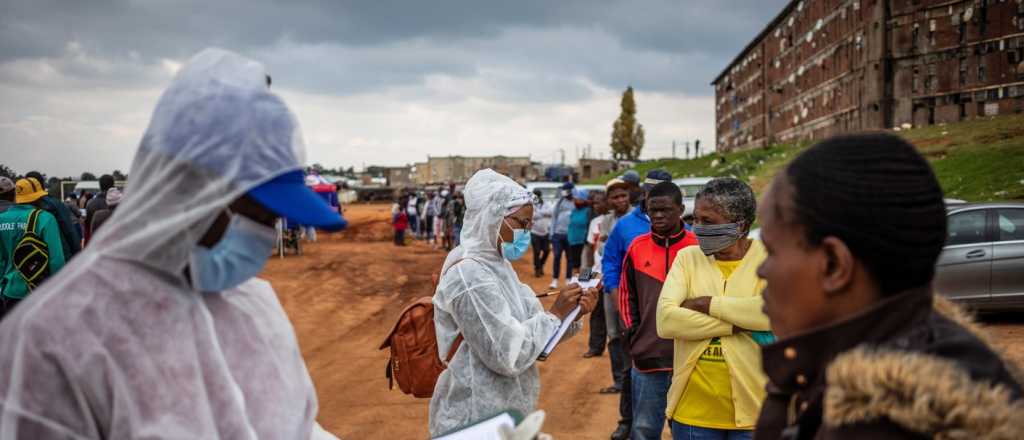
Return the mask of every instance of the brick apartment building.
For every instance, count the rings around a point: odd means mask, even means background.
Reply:
[[[817,139],[837,133],[912,125],[920,126],[981,116],[1024,112],[1024,0],[793,0],[740,53],[712,83],[715,88],[717,150],[724,151],[752,148],[794,139]]]

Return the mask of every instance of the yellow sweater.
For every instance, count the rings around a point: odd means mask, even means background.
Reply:
[[[712,256],[705,256],[697,246],[688,247],[679,252],[665,281],[658,301],[656,318],[657,330],[660,337],[674,340],[674,354],[673,377],[667,400],[666,415],[672,417],[698,359],[714,337],[720,338],[731,377],[731,385],[734,402],[736,427],[747,428],[755,425],[765,393],[766,377],[762,371],[760,347],[747,332],[733,334],[733,325],[749,330],[762,331],[770,330],[769,320],[762,310],[763,301],[760,294],[766,284],[756,274],[756,270],[766,257],[763,245],[759,240],[752,240],[752,244],[740,264],[726,283]],[[713,296],[708,315],[680,307],[684,300],[702,296]]]

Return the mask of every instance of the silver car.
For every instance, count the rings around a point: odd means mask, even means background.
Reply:
[[[936,291],[955,301],[963,303],[978,311],[989,311],[1015,309],[1024,309],[1024,203],[988,203],[948,205],[948,233],[946,245],[937,263],[935,283]]]

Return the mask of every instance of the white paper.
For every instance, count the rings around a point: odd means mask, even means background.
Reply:
[[[503,413],[494,417],[458,431],[433,439],[436,440],[502,440],[499,430],[499,426],[507,426],[511,428],[515,428],[515,421],[512,416],[507,413]]]
[[[573,323],[581,310],[581,306],[577,305],[562,322],[560,326],[556,332],[547,343],[540,356],[543,358],[549,356],[568,329]]]

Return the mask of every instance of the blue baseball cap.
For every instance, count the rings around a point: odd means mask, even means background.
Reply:
[[[671,174],[661,169],[656,169],[648,172],[644,181],[643,186],[645,190],[648,190],[658,183],[666,182],[670,182],[672,178]]]
[[[302,225],[313,226],[327,230],[341,230],[347,226],[347,221],[310,188],[305,185],[304,174],[300,169],[282,174],[250,190],[247,194],[263,206],[291,222]]]

